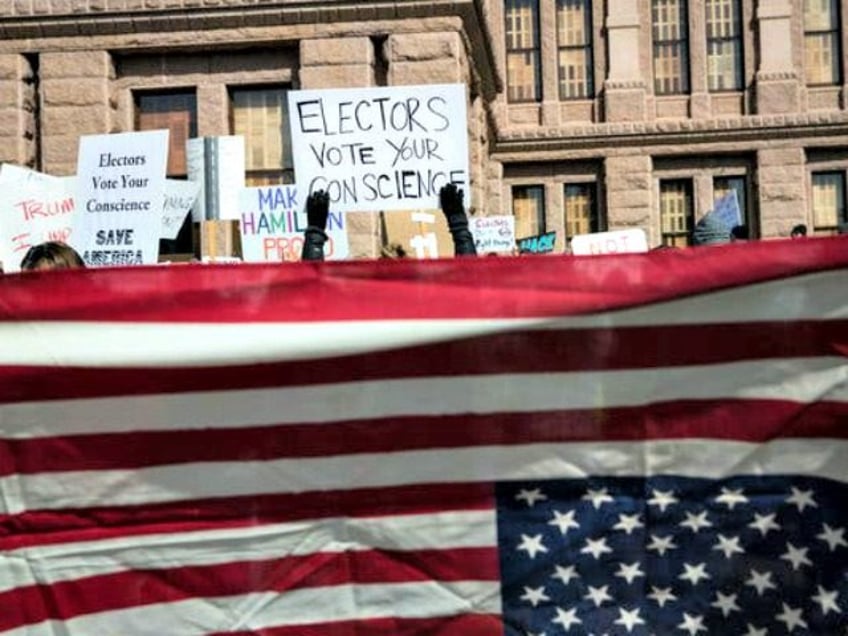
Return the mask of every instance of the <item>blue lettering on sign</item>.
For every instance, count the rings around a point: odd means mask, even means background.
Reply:
[[[540,254],[541,253],[548,253],[553,251],[556,237],[556,232],[550,232],[541,235],[533,236],[520,239],[517,242],[519,253],[525,254],[530,253]]]
[[[264,189],[258,189],[258,202],[260,211],[267,209],[274,210],[278,208],[291,209],[297,209],[297,192],[296,188],[271,187]]]

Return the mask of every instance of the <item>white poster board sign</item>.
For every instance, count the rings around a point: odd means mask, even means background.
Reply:
[[[197,222],[205,220],[239,220],[239,193],[245,184],[245,143],[242,135],[194,138],[189,139],[186,146],[188,179],[200,184],[200,190],[193,209],[193,220]]]
[[[164,208],[162,217],[161,238],[172,240],[176,239],[185,219],[195,202],[199,192],[200,184],[196,182],[167,179],[166,184]]]
[[[495,216],[473,217],[469,218],[469,227],[474,239],[477,253],[483,255],[490,253],[506,253],[511,254],[515,248],[515,217],[511,215],[499,215]]]
[[[0,172],[0,260],[6,273],[20,271],[20,262],[30,247],[48,241],[70,243],[75,208],[74,195],[75,179],[71,177],[55,177],[15,166],[5,165]]]
[[[295,184],[263,187],[243,188],[240,192],[240,225],[243,261],[248,262],[275,262],[300,260],[304,239],[304,231],[307,227],[307,217],[304,211],[305,203],[300,198],[302,192]],[[328,217],[327,228],[328,242],[323,246],[326,260],[344,260],[350,254],[344,214],[337,211],[331,211]]]
[[[648,252],[647,234],[640,228],[632,228],[630,229],[573,236],[571,243],[571,250],[573,255],[591,255]]]
[[[342,211],[373,211],[439,209],[439,190],[450,181],[463,189],[468,208],[469,162],[465,86],[460,84],[292,91],[288,95],[295,177],[307,194],[322,189],[329,193],[332,209]]]
[[[88,266],[107,266],[155,264],[157,260],[165,196],[165,180],[169,133],[166,129],[109,135],[85,136],[80,139],[76,196],[78,210],[70,243],[80,254]]]

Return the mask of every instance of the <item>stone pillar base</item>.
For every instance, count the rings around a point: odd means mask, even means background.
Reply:
[[[643,82],[606,82],[603,93],[605,121],[610,122],[644,121],[647,113],[646,102],[646,89]]]
[[[756,101],[756,110],[758,114],[782,114],[799,112],[801,104],[800,85],[798,78],[794,72],[781,73],[758,74],[755,87]]]

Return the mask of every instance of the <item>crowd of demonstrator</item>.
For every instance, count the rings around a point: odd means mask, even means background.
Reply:
[[[446,219],[454,244],[456,256],[476,256],[475,242],[471,233],[463,203],[463,191],[451,183],[440,189],[440,205]],[[328,238],[326,231],[329,209],[329,197],[326,192],[319,190],[309,195],[306,202],[307,228],[304,233],[304,240],[301,257],[303,261],[324,260],[324,245]],[[22,260],[21,269],[26,271],[37,270],[80,268],[85,266],[83,260],[75,250],[66,244],[58,242],[46,242],[30,248]],[[735,241],[749,239],[746,226],[737,226],[730,232],[729,241]],[[790,236],[794,239],[807,237],[807,225],[800,224],[792,228]],[[398,245],[392,253],[387,253],[384,249],[384,256],[389,257],[403,256],[402,249]],[[696,228],[694,233],[695,244],[709,244],[709,240],[699,240],[698,232],[702,228]],[[705,236],[714,236],[709,228],[704,228]]]

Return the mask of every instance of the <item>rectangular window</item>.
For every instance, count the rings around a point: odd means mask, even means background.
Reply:
[[[505,7],[505,20],[507,67],[507,97],[510,102],[540,101],[541,96],[540,50],[539,27],[539,11],[538,0],[507,0]]]
[[[288,125],[287,98],[286,90],[282,88],[256,88],[254,89],[235,89],[231,90],[232,112],[232,129],[234,134],[243,136],[245,140],[245,181],[247,186],[258,186],[285,183],[293,183],[293,163],[291,151],[291,145],[287,136]]]
[[[590,0],[557,0],[557,14],[559,89],[560,99],[584,99],[594,96],[593,71],[591,4]]]
[[[812,207],[814,226],[817,231],[834,231],[841,225],[848,222],[845,203],[845,173],[841,171],[827,172],[812,173]]]
[[[653,43],[654,89],[657,95],[689,93],[688,19],[685,0],[652,0],[652,29]]]
[[[739,0],[706,0],[705,6],[706,14],[707,37],[708,85],[710,91],[742,90],[743,84],[743,56],[740,5]]]
[[[565,221],[566,237],[569,241],[576,235],[592,233],[601,231],[601,226],[598,209],[594,183],[587,183],[583,184],[568,184],[564,185]]]
[[[187,140],[197,136],[197,113],[196,96],[194,91],[182,91],[163,93],[139,93],[135,95],[135,126],[138,131],[149,130],[166,129],[170,130],[167,174],[169,178],[186,178],[188,170],[187,166],[186,149]],[[160,240],[160,255],[179,254],[190,254],[194,252],[191,214],[188,214],[175,240]]]
[[[693,228],[693,207],[692,184],[690,180],[665,180],[660,182],[660,209],[662,240],[663,245],[674,246],[689,246],[691,232]]]
[[[519,239],[544,233],[546,229],[545,215],[544,186],[540,185],[529,185],[527,186],[513,186],[512,191],[512,197],[513,213],[515,217],[515,237]]]
[[[838,4],[837,0],[804,0],[805,56],[806,80],[808,85],[835,85],[841,83],[841,65],[840,26]]]
[[[713,186],[714,190],[714,201],[721,199],[731,191],[735,191],[741,218],[741,224],[750,227],[750,223],[747,208],[747,197],[746,178],[743,176],[731,176],[729,177],[718,177],[714,178]]]

